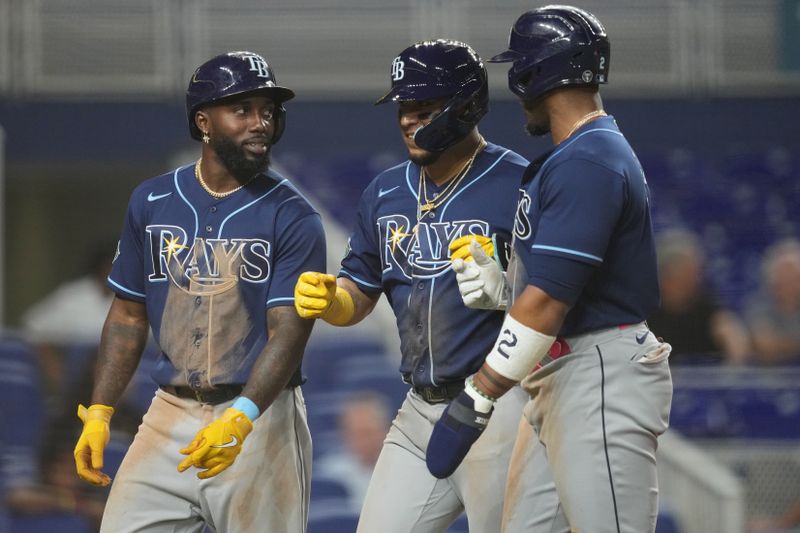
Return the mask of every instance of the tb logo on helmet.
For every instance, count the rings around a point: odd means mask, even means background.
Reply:
[[[404,61],[398,56],[393,60],[392,65],[391,75],[393,81],[398,81],[404,78]]]
[[[250,67],[250,71],[257,72],[257,77],[269,78],[271,77],[269,69],[267,64],[260,56],[256,55],[250,55],[244,57],[249,61]]]

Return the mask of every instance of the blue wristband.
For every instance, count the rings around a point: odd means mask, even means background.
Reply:
[[[256,404],[248,398],[244,396],[239,396],[236,400],[231,407],[240,411],[244,413],[252,423],[260,414],[260,410]]]

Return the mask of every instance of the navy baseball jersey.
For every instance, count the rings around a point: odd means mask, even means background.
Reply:
[[[532,163],[525,173],[515,221],[514,254],[509,270],[513,293],[518,295],[529,283],[543,290],[551,296],[572,306],[563,324],[560,335],[569,336],[614,326],[641,322],[659,305],[659,298],[655,253],[647,183],[640,163],[612,117],[608,116],[589,123],[564,142]]]
[[[448,245],[455,239],[470,234],[493,237],[499,254],[507,256],[512,234],[514,208],[522,174],[528,162],[512,151],[490,143],[476,158],[472,167],[450,195],[433,210],[419,211],[420,167],[409,161],[384,171],[365,190],[360,201],[356,225],[339,275],[351,279],[365,293],[384,292],[395,314],[401,343],[402,360],[400,370],[406,381],[417,386],[437,385],[462,379],[478,370],[493,344],[503,319],[503,313],[468,309],[463,304],[451,266]],[[447,193],[447,183],[440,189],[426,179],[426,197]]]
[[[145,303],[154,336],[162,351],[152,375],[158,384],[185,385],[200,389],[219,384],[245,384],[256,359],[268,341],[266,310],[276,306],[293,306],[295,281],[304,270],[325,271],[325,239],[319,215],[288,181],[272,170],[259,176],[240,191],[221,199],[215,199],[205,192],[195,178],[194,164],[146,181],[135,190],[130,200],[118,251],[108,283],[118,296]]]

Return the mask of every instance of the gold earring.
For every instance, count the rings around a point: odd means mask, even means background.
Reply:
[[[203,132],[202,136],[202,140],[205,144],[209,144],[210,140],[210,137],[208,133],[207,132]]]

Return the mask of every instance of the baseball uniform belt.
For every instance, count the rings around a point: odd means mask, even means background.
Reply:
[[[186,386],[161,385],[160,388],[166,392],[175,396],[182,398],[194,399],[201,403],[216,405],[231,400],[240,395],[243,389],[243,385],[217,385],[215,388],[207,390],[196,390]]]
[[[414,391],[418,394],[428,403],[432,404],[448,402],[458,396],[464,388],[464,381],[459,381],[436,386],[417,386],[413,387]]]

